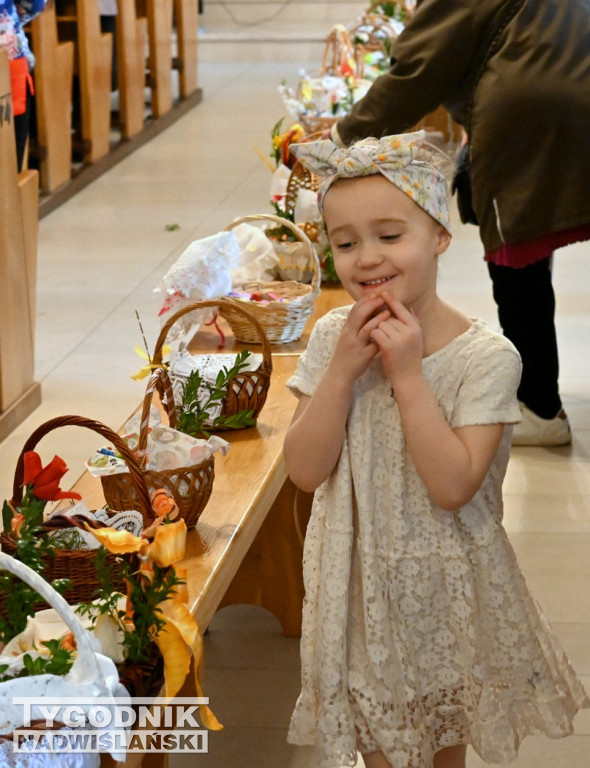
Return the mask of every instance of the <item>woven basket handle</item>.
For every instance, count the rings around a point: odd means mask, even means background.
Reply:
[[[372,14],[383,15],[377,13],[375,9],[383,4],[383,0],[374,0],[366,11],[365,14],[367,15]],[[395,5],[397,5],[400,9],[405,10],[409,14],[412,12],[408,9],[404,0],[394,0]]]
[[[0,571],[8,571],[26,583],[40,595],[57,613],[69,629],[73,632],[79,653],[85,652],[85,662],[94,663],[96,678],[104,685],[104,677],[96,656],[96,652],[91,643],[90,637],[72,608],[61,595],[54,590],[41,576],[28,566],[5,553],[0,552]]]
[[[119,453],[123,456],[138,494],[138,501],[143,508],[139,510],[143,516],[145,524],[153,519],[149,492],[145,484],[142,472],[133,454],[123,439],[107,426],[95,420],[84,417],[72,415],[66,415],[49,420],[40,425],[28,438],[18,458],[14,476],[12,502],[13,506],[17,506],[21,503],[23,495],[24,469],[24,454],[29,451],[34,450],[40,440],[51,431],[66,426],[78,426],[87,428],[101,435],[114,445]]]
[[[271,214],[252,214],[237,218],[229,225],[224,230],[228,231],[243,223],[251,221],[271,221],[280,226],[284,226],[294,233],[306,247],[308,251],[309,261],[313,268],[312,287],[312,292],[317,295],[320,290],[321,274],[319,261],[313,245],[301,228],[287,219]]]
[[[230,299],[222,298],[223,299],[208,300],[200,301],[182,308],[173,315],[164,325],[157,340],[152,358],[152,364],[162,366],[163,347],[168,333],[176,321],[186,314],[195,310],[212,307],[217,307],[223,316],[223,309],[235,311],[243,315],[256,329],[261,340],[263,358],[265,367],[270,371],[272,370],[272,356],[270,343],[262,326],[256,318],[239,303]]]
[[[348,59],[353,58],[355,53],[353,44],[347,29],[342,25],[336,25],[327,37],[322,62],[322,71],[324,74],[340,70],[341,63],[344,58]]]
[[[147,448],[147,444],[149,428],[150,411],[153,395],[157,390],[161,401],[165,408],[170,427],[175,429],[177,423],[176,412],[172,387],[170,379],[166,369],[162,367],[155,370],[149,379],[144,398],[140,423],[138,452],[140,456],[144,455]]]

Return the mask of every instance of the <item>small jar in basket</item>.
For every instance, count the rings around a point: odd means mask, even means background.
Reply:
[[[320,291],[321,278],[319,261],[313,245],[303,230],[288,220],[272,214],[253,214],[236,219],[225,230],[229,230],[244,222],[252,221],[267,222],[273,225],[273,229],[284,228],[293,234],[298,241],[298,255],[306,266],[305,271],[311,275],[309,284],[295,279],[268,281],[251,281],[243,284],[237,294],[243,293],[247,296],[234,296],[234,305],[227,308],[224,314],[228,321],[237,340],[251,344],[260,344],[260,335],[254,333],[252,323],[244,321],[243,316],[236,311],[237,307],[247,308],[248,312],[257,320],[271,344],[278,344],[296,341],[301,337],[306,322],[313,310],[314,303]],[[289,262],[284,260],[281,268],[284,274],[288,274]],[[299,265],[296,271],[292,273],[294,277],[302,277]],[[285,254],[288,260],[293,254]]]

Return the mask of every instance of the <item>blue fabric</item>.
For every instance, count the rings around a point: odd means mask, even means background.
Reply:
[[[0,47],[8,52],[9,60],[26,57],[29,62],[30,69],[34,66],[34,58],[29,46],[23,27],[43,10],[48,0],[0,0]]]

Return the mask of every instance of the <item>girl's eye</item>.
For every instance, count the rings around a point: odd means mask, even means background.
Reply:
[[[345,242],[343,243],[338,243],[335,245],[336,249],[341,250],[346,250],[352,247],[354,243],[352,242]]]
[[[394,242],[398,240],[401,236],[398,234],[391,234],[389,235],[381,235],[380,238],[382,241],[389,242]]]

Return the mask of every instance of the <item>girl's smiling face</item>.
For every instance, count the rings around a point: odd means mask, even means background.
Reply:
[[[323,214],[333,253],[335,267],[344,288],[355,301],[369,292],[386,292],[420,314],[420,309],[436,296],[437,257],[448,248],[451,235],[411,199],[383,176],[378,173],[370,176],[338,180],[329,189],[324,199]]]

